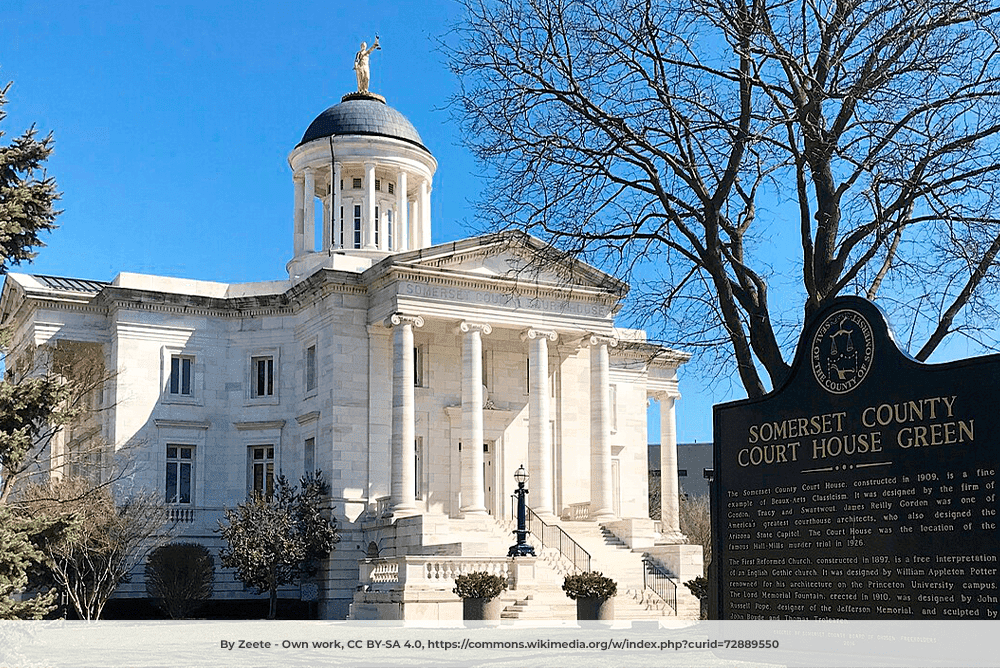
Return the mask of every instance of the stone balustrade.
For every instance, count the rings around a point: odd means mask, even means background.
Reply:
[[[591,513],[591,504],[588,502],[570,504],[567,511],[565,511],[566,517],[569,521],[585,521],[590,519]]]
[[[451,590],[457,577],[468,573],[484,571],[507,579],[509,587],[515,588],[517,584],[517,570],[512,567],[511,559],[504,557],[487,557],[401,556],[397,557],[371,559],[361,562],[359,577],[362,589],[373,591],[383,591],[413,589]]]

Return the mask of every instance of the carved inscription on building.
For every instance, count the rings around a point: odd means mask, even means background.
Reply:
[[[789,383],[764,399],[716,406],[716,492],[712,507],[719,586],[715,594],[719,617],[728,619],[823,618],[868,619],[887,618],[996,619],[1000,610],[996,488],[998,467],[997,380],[1000,375],[1000,356],[936,366],[922,366],[898,353],[876,309],[862,300],[853,299],[820,315],[803,337],[812,350],[795,363]]]

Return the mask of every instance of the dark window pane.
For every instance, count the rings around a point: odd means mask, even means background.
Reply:
[[[169,390],[171,394],[179,394],[179,376],[180,372],[179,368],[180,364],[180,359],[176,357],[171,358],[170,386]]]
[[[182,464],[180,467],[180,476],[179,495],[178,502],[188,504],[191,502],[191,464]]]
[[[166,496],[165,501],[168,503],[174,503],[177,492],[177,464],[175,463],[168,462],[166,469]]]

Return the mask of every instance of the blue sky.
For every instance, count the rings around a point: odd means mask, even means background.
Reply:
[[[94,2],[82,3],[6,0],[0,4],[0,82],[14,81],[7,99],[4,143],[32,124],[55,135],[55,151],[47,166],[63,194],[58,229],[48,237],[34,264],[13,270],[103,280],[128,271],[229,282],[272,280],[286,277],[285,264],[292,255],[292,183],[286,157],[313,118],[357,86],[351,64],[360,42],[379,34],[383,49],[372,56],[371,88],[412,121],[440,164],[434,180],[432,220],[434,243],[469,236],[473,201],[485,185],[470,154],[463,147],[446,105],[457,84],[435,46],[459,15],[456,3],[446,0],[401,3],[356,1],[244,2]],[[722,383],[715,398],[695,374],[682,374],[677,434],[680,442],[711,441],[711,403],[730,398],[730,385]],[[658,441],[658,411],[651,411],[651,439]]]

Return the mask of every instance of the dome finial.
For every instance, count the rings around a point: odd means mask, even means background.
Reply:
[[[353,67],[356,73],[359,93],[369,93],[368,88],[370,79],[369,56],[373,50],[380,50],[379,39],[377,33],[375,39],[371,47],[367,46],[366,42],[361,42],[360,48],[356,55]]]

